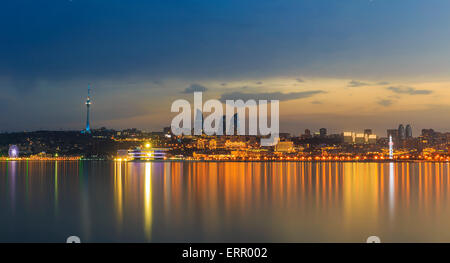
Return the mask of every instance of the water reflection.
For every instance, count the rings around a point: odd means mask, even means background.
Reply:
[[[389,166],[389,210],[391,219],[394,212],[395,198],[395,190],[394,171],[394,163],[390,163]]]
[[[147,239],[150,240],[151,236],[152,216],[152,185],[151,180],[152,182],[151,173],[151,163],[146,163],[145,166],[145,184],[144,205],[144,226],[145,234]]]
[[[122,167],[121,169],[122,164],[121,162],[117,162],[114,167],[114,194],[116,218],[117,226],[117,230],[119,233],[122,231],[123,219],[123,196],[122,171]]]
[[[54,174],[55,178],[54,179],[54,195],[55,213],[59,212],[57,211],[58,205],[58,161],[55,162]]]
[[[450,198],[449,163],[318,163],[300,162],[296,163],[192,162],[149,162],[145,163],[109,162],[31,162],[0,162],[0,169],[0,241],[62,241],[69,235],[79,235],[84,241],[99,242],[299,242],[361,242],[370,235],[379,235],[386,241],[450,241]]]

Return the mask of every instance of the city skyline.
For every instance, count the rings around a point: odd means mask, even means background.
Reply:
[[[139,250],[148,257],[161,256],[168,262],[284,262],[281,257],[303,259],[302,251],[349,258],[348,253],[334,253],[328,249],[335,243],[409,243],[450,242],[450,52],[450,0],[221,0],[2,0],[0,7],[0,242],[31,245],[36,242],[49,244],[66,243],[131,244],[132,254],[123,249],[129,259]],[[105,250],[96,254],[121,256]]]
[[[2,88],[0,126],[5,131],[42,130],[76,130],[83,127],[85,112],[85,90],[88,82],[95,86],[91,120],[94,128],[104,126],[116,129],[132,127],[148,130],[160,130],[169,124],[171,102],[177,99],[190,99],[193,91],[203,91],[206,98],[220,99],[246,97],[267,97],[280,100],[280,131],[297,134],[307,128],[314,130],[326,127],[332,132],[372,128],[376,134],[384,134],[387,128],[394,128],[400,123],[411,123],[416,135],[423,127],[447,132],[449,102],[450,64],[446,58],[450,51],[447,25],[450,19],[445,12],[450,4],[442,1],[350,1],[338,3],[334,1],[314,1],[252,2],[230,1],[219,3],[200,2],[180,4],[149,2],[132,2],[123,6],[118,1],[98,2],[75,0],[71,1],[15,1],[2,4],[0,21],[6,25],[0,32],[0,84]]]

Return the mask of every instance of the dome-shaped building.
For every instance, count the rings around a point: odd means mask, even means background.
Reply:
[[[11,145],[9,148],[8,154],[10,158],[18,158],[19,156],[19,148],[15,145]]]

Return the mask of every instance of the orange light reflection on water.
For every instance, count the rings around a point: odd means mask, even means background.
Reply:
[[[444,163],[382,163],[290,162],[252,163],[240,162],[178,162],[156,163],[125,163],[115,168],[114,180],[115,208],[118,222],[126,221],[127,216],[142,211],[144,218],[144,231],[149,241],[153,235],[160,236],[167,230],[170,237],[183,240],[183,236],[177,236],[177,231],[187,237],[194,235],[200,240],[217,241],[232,241],[232,237],[245,234],[249,241],[258,240],[295,242],[304,241],[356,241],[366,235],[379,234],[400,242],[404,236],[413,237],[420,241],[435,240],[436,236],[430,234],[437,230],[442,218],[450,219],[450,196],[449,165]],[[445,226],[444,233],[441,237],[450,242],[450,227]],[[128,171],[127,176],[122,176],[123,169]]]

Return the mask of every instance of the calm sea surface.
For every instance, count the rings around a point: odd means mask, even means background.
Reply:
[[[101,161],[48,162],[31,161],[0,162],[0,242],[64,242],[67,237],[73,235],[79,236],[83,242],[364,242],[368,236],[377,235],[384,242],[450,242],[450,165],[446,163],[316,163],[306,162],[292,163],[274,162],[268,163],[220,162],[152,162],[128,163]]]

